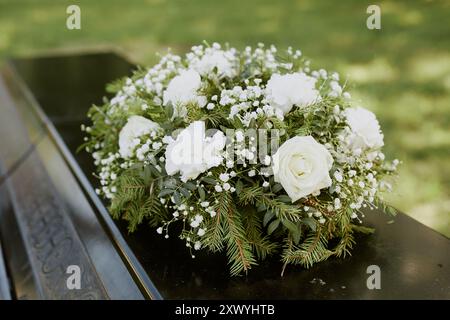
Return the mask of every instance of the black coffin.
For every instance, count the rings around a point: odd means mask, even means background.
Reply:
[[[166,240],[144,224],[134,234],[128,234],[124,223],[111,220],[104,202],[93,193],[97,182],[91,173],[95,169],[88,153],[75,151],[84,139],[79,125],[86,122],[86,112],[92,103],[100,103],[105,91],[105,85],[116,78],[130,73],[132,65],[116,55],[106,53],[13,60],[4,67],[0,82],[0,246],[3,250],[0,260],[0,298],[35,299],[156,299],[164,298],[199,299],[270,299],[450,299],[450,240],[403,214],[399,214],[394,221],[382,212],[370,211],[366,213],[366,224],[376,227],[375,235],[360,236],[351,257],[342,260],[332,259],[305,270],[299,267],[288,267],[283,278],[280,277],[281,263],[275,259],[270,259],[252,270],[248,276],[229,277],[225,256],[201,253],[193,260],[182,242],[172,238]],[[81,289],[69,290],[65,282],[70,274],[66,273],[68,265],[78,265],[82,271]],[[367,268],[372,265],[379,266],[381,273],[381,290],[367,288]]]

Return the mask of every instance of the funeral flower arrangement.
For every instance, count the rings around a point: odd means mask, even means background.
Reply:
[[[153,231],[167,238],[172,234],[182,239],[194,259],[196,250],[224,251],[228,257],[231,275],[236,275],[247,271],[267,256],[278,254],[283,265],[294,264],[309,267],[332,256],[342,257],[350,253],[356,232],[371,232],[370,228],[362,226],[363,208],[373,208],[382,205],[380,192],[391,188],[389,177],[395,173],[398,160],[387,162],[382,151],[383,135],[375,115],[367,109],[354,105],[338,74],[314,69],[300,51],[289,48],[281,53],[276,47],[260,44],[255,48],[247,47],[242,51],[215,43],[196,46],[183,57],[169,53],[161,57],[160,62],[150,69],[138,69],[132,76],[114,82],[107,89],[115,95],[100,106],[93,106],[88,113],[93,125],[81,127],[87,134],[83,148],[92,153],[101,185],[96,191],[110,201],[110,211],[114,218],[127,220],[130,233],[143,223],[149,224]]]

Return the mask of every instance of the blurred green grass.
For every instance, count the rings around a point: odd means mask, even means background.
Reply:
[[[386,155],[403,160],[397,185],[393,193],[385,196],[389,203],[435,229],[450,237],[450,25],[448,21],[450,14],[450,1],[378,1],[382,12],[382,30],[367,30],[366,25],[366,8],[373,2],[361,0],[345,0],[341,1],[311,0],[294,1],[242,0],[215,1],[209,0],[107,0],[85,1],[0,0],[0,61],[6,57],[93,50],[117,49],[138,63],[147,64],[156,62],[155,52],[164,52],[167,47],[180,54],[204,40],[226,42],[240,48],[262,42],[283,47],[292,46],[300,49],[314,61],[312,65],[338,71],[352,83],[352,96],[359,102],[377,113],[385,134]],[[82,29],[70,31],[66,27],[66,6],[77,3],[81,8]]]

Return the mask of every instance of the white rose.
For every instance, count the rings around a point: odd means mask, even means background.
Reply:
[[[120,155],[124,158],[128,158],[132,156],[133,149],[136,145],[135,139],[152,131],[158,130],[160,127],[158,124],[144,117],[135,115],[130,117],[125,126],[121,130],[119,134],[119,151]]]
[[[327,149],[310,136],[297,136],[288,140],[282,144],[273,157],[273,168],[275,181],[281,184],[293,202],[319,190],[331,186],[332,182],[329,173],[333,163],[333,158]]]
[[[205,53],[202,58],[192,64],[192,67],[202,75],[206,75],[212,72],[217,67],[217,73],[222,76],[232,77],[236,76],[237,72],[237,65],[235,61],[236,57],[230,52],[226,52],[221,50],[216,50]]]
[[[198,175],[213,167],[220,165],[223,160],[223,150],[225,146],[226,138],[222,131],[217,131],[212,137],[205,137],[205,123],[202,121],[196,121],[180,132],[175,140],[169,139],[165,154],[166,160],[165,168],[168,175],[173,175],[179,172],[181,175],[181,180],[185,182],[188,180],[197,178]]]
[[[163,94],[163,105],[166,106],[170,103],[174,109],[174,113],[173,117],[184,117],[186,114],[186,104],[191,103],[196,103],[202,108],[207,102],[205,97],[198,95],[198,90],[201,88],[202,84],[200,75],[193,69],[181,71],[180,75],[174,77],[169,83],[167,88]]]
[[[346,120],[353,134],[348,141],[352,149],[376,149],[381,148],[384,144],[384,137],[381,132],[379,124],[373,112],[363,108],[359,107],[357,108],[349,108],[345,109]]]
[[[285,114],[289,112],[294,105],[301,106],[306,106],[320,99],[319,91],[315,89],[316,79],[303,73],[292,73],[283,75],[277,74],[273,74],[269,80],[266,87],[266,97],[272,106],[281,110]]]

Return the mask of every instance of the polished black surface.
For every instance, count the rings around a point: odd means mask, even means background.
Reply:
[[[289,265],[284,276],[280,278],[281,264],[275,257],[254,268],[247,276],[229,277],[225,255],[198,252],[193,260],[183,242],[173,237],[166,240],[146,225],[142,225],[134,234],[128,234],[123,223],[117,222],[119,229],[153,283],[164,298],[244,298],[329,299],[450,299],[450,240],[403,214],[399,215],[393,220],[381,211],[367,212],[365,223],[378,229],[374,235],[359,236],[351,257],[344,259],[331,259],[307,270]],[[116,56],[109,54],[60,57],[16,60],[14,64],[18,72],[22,76],[44,111],[49,117],[84,173],[94,186],[98,183],[92,176],[93,162],[86,152],[74,153],[82,141],[81,123],[86,123],[86,112],[92,103],[99,103],[104,95],[105,84],[118,74],[129,75],[131,64]],[[366,283],[368,276],[367,267],[371,265],[378,265],[381,270],[381,290],[368,290]]]
[[[65,145],[59,141],[55,129],[40,108],[35,97],[12,65],[8,64],[0,70],[0,150],[0,241],[2,241],[7,281],[4,280],[0,271],[0,290],[6,285],[14,299],[139,299],[156,297],[150,293],[152,286],[151,281],[138,281],[137,273],[126,260],[133,260],[134,255],[126,253],[128,246],[112,236],[112,228],[105,228],[94,205],[90,203],[83,190],[80,180],[67,163],[68,159],[64,154]],[[67,282],[69,275],[67,269],[74,266],[78,267],[80,274],[80,287],[76,289],[69,288]],[[109,77],[114,78],[120,74],[110,73]],[[99,65],[98,59],[94,66]]]
[[[0,243],[0,300],[7,300],[11,299],[10,286],[9,281],[6,270],[6,265],[4,259],[1,244],[1,240]]]

